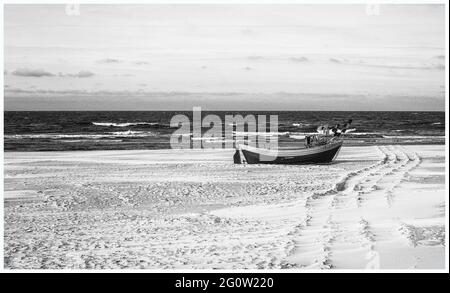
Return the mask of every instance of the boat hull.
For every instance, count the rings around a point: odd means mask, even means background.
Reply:
[[[242,146],[241,149],[243,156],[248,164],[299,164],[322,163],[330,163],[336,158],[343,142],[337,142],[326,145],[304,149],[292,150],[282,150],[274,151],[246,146]]]

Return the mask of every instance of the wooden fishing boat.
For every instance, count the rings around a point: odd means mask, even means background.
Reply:
[[[334,160],[337,156],[342,145],[342,141],[336,141],[322,145],[299,149],[283,149],[273,150],[253,147],[246,145],[241,145],[240,149],[245,159],[246,163],[251,164],[297,164],[320,163],[328,163]],[[239,152],[235,157],[235,163],[239,160],[242,162]]]

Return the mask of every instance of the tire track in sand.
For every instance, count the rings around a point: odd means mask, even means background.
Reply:
[[[379,257],[375,249],[376,236],[368,220],[364,216],[360,208],[365,205],[372,204],[372,201],[382,201],[389,206],[393,203],[393,191],[401,182],[409,172],[420,164],[420,158],[416,153],[409,154],[399,146],[389,146],[387,147],[377,147],[383,158],[375,164],[347,174],[338,182],[334,188],[322,193],[315,193],[308,197],[305,205],[307,212],[306,219],[301,228],[297,227],[296,239],[289,260],[301,267],[326,269],[339,267],[340,261],[350,257],[355,258],[355,267],[362,266],[362,268],[373,266],[373,260]],[[354,212],[362,214],[355,220]]]
[[[331,261],[332,252],[331,248],[337,237],[343,231],[343,227],[334,221],[332,212],[338,203],[337,198],[341,196],[347,196],[349,190],[353,190],[358,183],[369,174],[385,166],[393,158],[382,151],[377,147],[384,157],[376,163],[345,175],[333,188],[324,192],[314,193],[307,198],[305,203],[306,213],[306,220],[302,223],[301,228],[297,227],[294,240],[295,244],[292,249],[288,258],[288,262],[293,263],[300,267],[315,269],[329,269],[334,267]]]
[[[389,207],[392,206],[393,200],[394,199],[393,192],[396,187],[398,187],[410,171],[417,167],[421,163],[421,159],[416,153],[410,154],[401,146],[391,146],[384,149],[387,154],[391,154],[396,158],[377,176],[376,174],[364,182],[358,185],[359,191],[357,202],[359,207],[363,207],[372,204],[371,201],[377,201],[384,200]]]
[[[412,156],[407,153],[399,146],[379,147],[379,149],[388,158],[381,167],[374,169],[355,180],[361,180],[335,196],[336,200],[332,214],[333,219],[337,226],[342,227],[334,239],[331,249],[332,262],[336,267],[350,257],[355,259],[355,267],[366,268],[377,268],[379,265],[379,254],[376,250],[376,234],[368,221],[364,216],[364,211],[361,207],[370,208],[383,208],[387,205],[389,208],[392,204],[393,196],[393,191],[402,181],[408,172],[420,164],[420,158],[415,154]],[[355,223],[355,213],[360,213],[359,222]],[[354,203],[356,200],[357,208],[355,209]]]

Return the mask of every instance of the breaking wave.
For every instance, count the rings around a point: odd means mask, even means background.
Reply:
[[[156,126],[160,124],[156,122],[128,122],[122,123],[104,122],[92,122],[92,124],[96,126],[111,127],[123,127],[138,126],[147,125],[152,126]]]

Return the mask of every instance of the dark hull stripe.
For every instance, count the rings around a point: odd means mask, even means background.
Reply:
[[[248,164],[296,164],[319,163],[328,163],[332,161],[335,157],[341,146],[340,144],[334,148],[325,151],[312,154],[290,157],[277,156],[275,160],[271,160],[271,158],[257,153],[242,149],[242,152]]]

